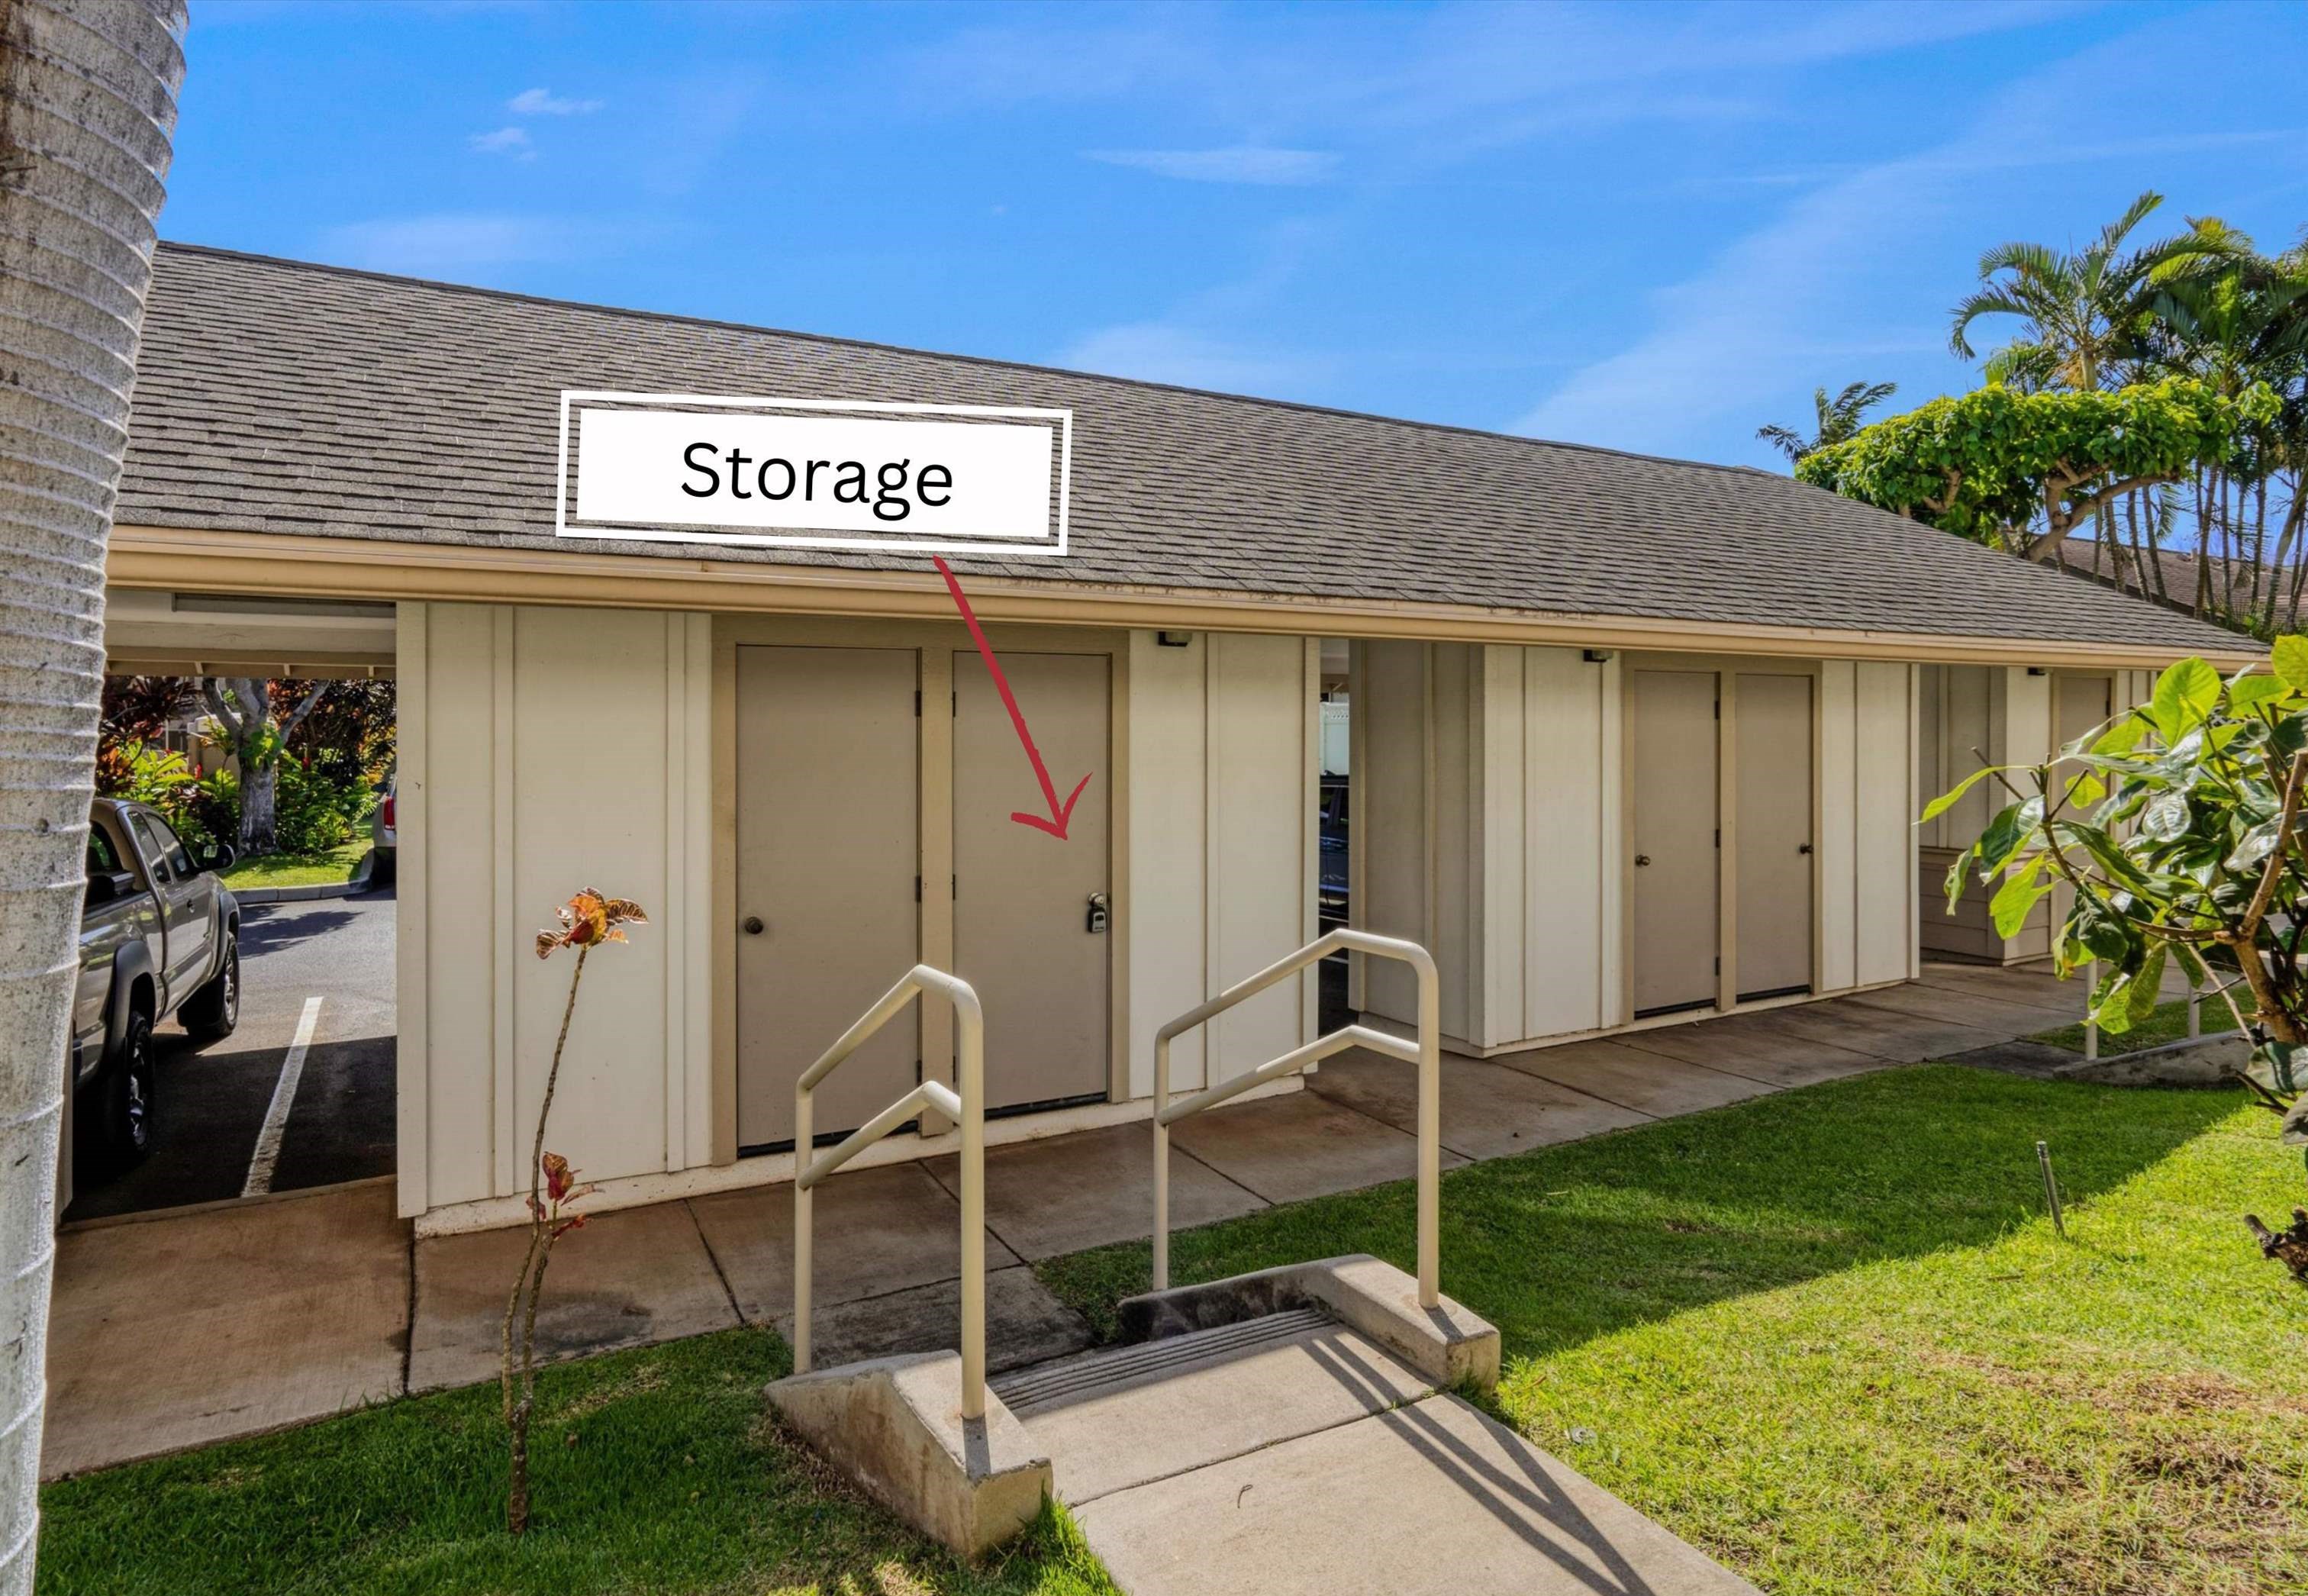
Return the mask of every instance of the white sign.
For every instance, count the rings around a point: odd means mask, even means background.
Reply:
[[[1072,412],[1061,410],[566,391],[561,400],[561,467],[555,531],[560,536],[746,545],[874,548],[881,551],[1064,555]]]

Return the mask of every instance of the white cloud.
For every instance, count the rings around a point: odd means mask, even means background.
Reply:
[[[471,135],[469,142],[472,149],[482,153],[504,155],[518,160],[535,160],[536,151],[529,133],[518,125],[508,125],[490,132]]]
[[[438,213],[421,216],[373,220],[327,229],[319,251],[323,259],[369,270],[420,276],[452,278],[507,265],[597,254],[619,246],[626,236],[625,229],[607,223],[530,215],[474,213]]]
[[[1580,368],[1510,427],[1519,433],[1663,453],[1689,453],[1734,418],[1751,424],[1822,382],[1832,390],[1888,356],[1934,355],[1945,349],[1943,325],[1915,319],[1936,311],[1919,276],[1909,291],[1906,273],[1932,260],[1958,263],[1941,290],[1950,300],[1967,285],[1968,263],[1992,237],[1969,236],[1989,221],[1987,186],[2001,174],[2119,161],[2104,188],[2111,215],[2141,186],[2133,163],[2143,154],[2200,144],[2260,143],[2262,134],[2140,138],[2123,132],[2128,114],[2113,103],[2097,118],[2073,109],[2094,105],[2092,86],[2123,61],[2155,57],[2155,29],[2117,38],[2016,81],[1976,108],[1968,123],[1977,131],[1892,160],[1850,169],[1796,199],[1768,223],[1732,243],[1696,274],[1655,293],[1650,329],[1621,350]],[[1895,325],[1883,321],[1875,290],[1890,280],[1912,306]],[[1997,193],[2020,194],[2007,178]]]
[[[1296,185],[1320,182],[1331,176],[1339,162],[1335,152],[1245,145],[1200,150],[1085,151],[1085,159],[1150,171],[1161,176],[1192,181],[1272,185]]]
[[[1095,332],[1067,348],[1057,358],[1062,367],[1099,374],[1232,393],[1274,393],[1303,384],[1316,374],[1308,361],[1280,354],[1247,349],[1171,323],[1145,322],[1115,325]]]
[[[539,87],[524,91],[507,102],[507,108],[512,114],[522,116],[562,116],[590,114],[603,108],[605,102],[599,99],[581,99],[555,97],[547,88]]]

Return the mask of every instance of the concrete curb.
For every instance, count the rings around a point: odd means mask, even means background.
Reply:
[[[367,891],[370,886],[375,855],[372,852],[365,856],[346,882],[268,888],[230,889],[237,902],[247,906],[342,898]]]

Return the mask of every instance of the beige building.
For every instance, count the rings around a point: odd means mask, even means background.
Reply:
[[[510,1221],[567,974],[528,950],[555,903],[589,884],[641,901],[652,924],[593,967],[555,1109],[554,1139],[616,1205],[788,1176],[795,1076],[917,959],[971,980],[986,1005],[991,1140],[1145,1117],[1158,1025],[1313,938],[1325,867],[1322,770],[1348,767],[1351,922],[1426,943],[1441,963],[1449,1045],[1474,1055],[1902,981],[1927,946],[1991,959],[2024,953],[1937,924],[1933,850],[1959,844],[1968,810],[1919,833],[1910,818],[1975,746],[2036,751],[2075,718],[2138,696],[2146,673],[2186,652],[2240,659],[2236,639],[2154,606],[1767,474],[172,246],[161,250],[112,563],[112,652],[120,668],[393,674],[400,688],[399,1206],[431,1229]],[[1073,418],[1067,556],[954,559],[1060,789],[1090,772],[1064,842],[1010,820],[1037,792],[1008,716],[939,576],[917,556],[555,537],[555,407],[564,389],[1064,408]],[[1227,1078],[1313,1038],[1325,1022],[1313,971],[1178,1044],[1179,1086]],[[846,1128],[953,1058],[949,1019],[934,1006],[887,1031],[818,1103],[820,1130]],[[1391,971],[1369,970],[1337,996],[1381,1021],[1408,1017]],[[953,1139],[934,1121],[875,1146],[868,1161],[941,1152]],[[1342,665],[1349,725],[1324,728]]]

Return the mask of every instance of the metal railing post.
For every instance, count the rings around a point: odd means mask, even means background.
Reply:
[[[984,1126],[984,1039],[982,1010],[973,989],[957,981],[949,995],[958,1021],[960,1117],[961,1295],[962,1417],[967,1420],[982,1419],[985,1411],[986,1315]]]
[[[1169,1126],[1279,1076],[1298,1071],[1356,1045],[1415,1065],[1418,1071],[1417,1234],[1419,1305],[1431,1309],[1439,1303],[1440,1071],[1439,977],[1432,955],[1417,944],[1346,927],[1330,933],[1160,1027],[1156,1033],[1152,1113],[1154,1203],[1151,1283],[1156,1291],[1169,1289]],[[1344,1026],[1253,1069],[1203,1089],[1175,1105],[1169,1101],[1171,1040],[1298,972],[1341,947],[1412,964],[1417,981],[1417,1036],[1414,1044],[1356,1023]]]
[[[809,1373],[812,1366],[811,1327],[813,1295],[813,1190],[804,1178],[814,1147],[814,1104],[811,1090],[805,1085],[797,1089],[795,1131],[794,1232],[795,1312],[792,1342],[795,1374]]]
[[[969,983],[925,965],[916,965],[797,1079],[795,1115],[794,1233],[794,1373],[808,1373],[812,1363],[811,1324],[814,1288],[813,1193],[814,1186],[900,1126],[932,1109],[957,1122],[960,1139],[962,1417],[975,1420],[985,1415],[986,1324],[983,1007]],[[874,1036],[886,1022],[915,998],[934,989],[952,1002],[959,1022],[958,1092],[940,1082],[922,1081],[823,1154],[814,1156],[814,1087]]]
[[[1171,1038],[1158,1034],[1155,1045],[1153,1104],[1153,1167],[1154,1222],[1152,1247],[1151,1287],[1158,1291],[1169,1288],[1169,1131],[1164,1117],[1169,1097]]]
[[[1439,1184],[1440,1117],[1439,973],[1430,956],[1417,962],[1419,1079],[1417,1211],[1417,1255],[1418,1301],[1422,1308],[1434,1308],[1439,1302]]]

